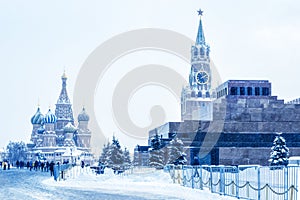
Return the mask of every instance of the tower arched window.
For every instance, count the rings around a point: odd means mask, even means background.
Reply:
[[[198,50],[195,46],[194,51],[194,56],[197,56],[198,54]]]
[[[206,56],[209,57],[210,49],[208,46],[206,53]]]
[[[202,93],[203,92],[199,91],[197,96],[200,97],[202,97]]]
[[[210,94],[207,90],[206,94],[206,98],[210,98]]]
[[[200,54],[202,57],[205,53],[204,52],[204,48],[200,48]]]

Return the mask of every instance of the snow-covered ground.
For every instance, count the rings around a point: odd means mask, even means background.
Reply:
[[[0,170],[0,179],[1,183],[0,190],[0,199],[44,200],[55,199],[72,200],[100,199],[111,200],[128,199],[132,200],[151,199],[186,199],[223,200],[225,199],[232,200],[237,198],[213,194],[206,190],[193,189],[181,186],[173,183],[168,173],[151,169],[134,169],[133,174],[123,175],[114,175],[111,170],[106,170],[106,173],[102,175],[96,175],[86,168],[83,171],[79,166],[69,173],[67,180],[57,182],[51,177],[49,172],[31,171],[25,169],[21,170],[12,168],[11,170]],[[300,182],[297,173],[288,174]],[[300,199],[299,192],[294,192],[294,199]],[[262,200],[267,193],[263,191],[261,194]],[[247,177],[251,179],[251,174],[245,172]],[[284,198],[271,198],[272,199],[282,199]],[[260,172],[266,174],[265,170]]]
[[[217,194],[213,194],[208,191],[204,191],[196,189],[193,189],[181,186],[178,184],[173,184],[171,179],[168,173],[166,173],[161,170],[157,170],[147,169],[149,170],[136,171],[131,174],[125,175],[114,175],[112,171],[108,169],[103,175],[96,175],[93,173],[86,173],[86,172],[78,174],[77,176],[71,177],[64,181],[54,181],[53,178],[49,178],[43,181],[42,183],[51,187],[62,187],[78,189],[86,191],[102,191],[109,194],[116,195],[114,194],[122,195],[126,195],[140,199],[186,199],[193,200],[191,199],[217,200],[232,200],[237,198],[222,196]],[[97,199],[97,196],[94,197]]]

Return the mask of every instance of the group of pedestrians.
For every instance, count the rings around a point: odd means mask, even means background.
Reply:
[[[33,161],[28,161],[26,164],[27,170],[28,168],[31,172],[32,170],[39,171],[43,171],[41,172],[45,171],[45,172],[47,171],[48,173],[50,165],[48,161],[46,163],[41,161],[37,161],[37,159],[34,163]]]
[[[53,161],[49,162],[50,161],[43,162],[45,161],[39,161],[37,160],[33,162],[34,161],[29,161],[26,163],[27,162],[17,160],[15,163],[15,165],[12,164],[12,165],[7,161],[0,162],[0,167],[4,170],[8,170],[12,167],[10,166],[14,166],[18,169],[22,169],[26,168],[30,171],[35,170],[35,171],[48,172],[50,171],[50,175],[53,176],[54,174],[54,168],[55,164]],[[59,165],[59,163],[56,164]]]
[[[12,166],[18,169],[22,169],[27,168],[27,170],[32,171],[50,172],[50,176],[54,176],[55,172],[55,168],[56,170],[56,174],[61,168],[59,167],[61,167],[59,162],[55,163],[53,162],[55,161],[48,162],[50,161],[37,161],[39,160],[34,161],[30,161],[26,162],[17,160],[15,163],[11,163],[11,164],[6,160],[7,161],[0,162],[0,168],[2,168],[4,170],[9,170],[11,167]],[[84,161],[81,161],[81,167],[84,168],[85,166],[85,165]],[[68,164],[68,162],[64,162],[63,164]],[[57,168],[54,167],[57,166]]]

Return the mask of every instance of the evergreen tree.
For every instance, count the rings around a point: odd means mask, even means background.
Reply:
[[[130,154],[126,147],[125,146],[124,153],[124,164],[125,168],[129,168],[130,164],[131,166],[131,161]]]
[[[163,150],[161,149],[156,149],[158,150],[152,149],[150,152],[149,164],[151,167],[155,167],[157,169],[162,169],[164,167],[163,158]]]
[[[288,163],[289,149],[286,147],[286,143],[285,139],[281,136],[281,133],[278,133],[278,134],[274,140],[273,144],[275,145],[271,148],[270,158],[269,161],[271,166],[286,165],[284,166],[288,165]]]
[[[106,165],[106,167],[109,163],[109,153],[110,149],[109,151],[111,145],[110,144],[108,141],[107,145],[104,144],[101,155],[99,159],[99,165]]]
[[[184,152],[184,145],[182,141],[176,137],[170,142],[170,143],[168,147],[168,164],[173,164],[180,158],[181,158]]]
[[[111,168],[117,170],[115,169],[120,169],[124,162],[124,157],[123,152],[120,145],[118,140],[114,137],[113,138],[112,143],[109,149],[108,154],[109,159],[108,160],[108,164]]]
[[[151,149],[150,153],[149,164],[151,167],[155,167],[157,169],[162,169],[164,165],[163,160],[163,158],[164,152],[162,148],[162,144],[160,139],[158,135],[156,134],[154,138],[154,139],[151,140],[152,151]]]

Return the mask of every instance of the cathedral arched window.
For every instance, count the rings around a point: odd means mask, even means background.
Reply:
[[[191,97],[195,97],[195,91],[192,91],[191,96]]]

